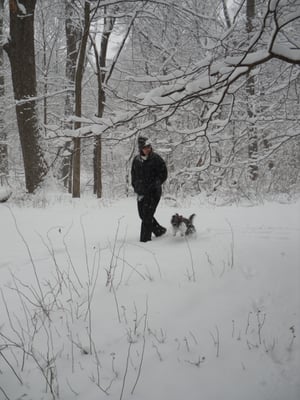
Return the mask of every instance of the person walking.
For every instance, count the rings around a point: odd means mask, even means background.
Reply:
[[[168,173],[165,162],[160,155],[153,151],[152,145],[148,138],[144,137],[138,137],[138,144],[139,154],[135,156],[132,163],[131,172],[132,185],[137,196],[137,203],[139,216],[142,222],[141,221],[140,242],[146,242],[151,240],[152,232],[157,237],[162,235],[166,232],[166,228],[160,225],[154,217],[155,212],[161,197],[162,191],[162,184],[166,181]]]

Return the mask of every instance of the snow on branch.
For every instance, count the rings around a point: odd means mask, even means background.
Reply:
[[[115,134],[118,127],[135,121],[134,128],[128,129],[121,137],[130,137],[142,129],[149,127],[162,120],[170,118],[180,107],[184,107],[194,100],[199,100],[208,106],[208,110],[202,117],[203,127],[198,129],[199,136],[205,134],[208,126],[228,95],[234,96],[237,85],[237,81],[239,89],[244,86],[250,74],[254,75],[258,72],[258,67],[272,60],[280,60],[292,65],[300,65],[300,48],[294,44],[300,16],[299,0],[293,3],[277,0],[269,0],[264,13],[250,36],[239,41],[240,29],[236,19],[226,34],[220,32],[219,40],[215,42],[214,52],[200,60],[168,70],[166,74],[162,74],[159,68],[156,75],[135,76],[127,74],[124,78],[127,82],[144,83],[151,83],[152,89],[138,94],[135,98],[130,100],[131,108],[125,113],[117,112],[113,115],[102,118],[94,118],[89,121],[81,121],[86,125],[83,129],[73,131],[72,135],[88,137],[92,135],[100,135],[113,129]],[[119,49],[124,45],[129,29],[137,14],[133,14],[123,42]],[[117,4],[118,1],[102,1],[101,6]],[[155,109],[155,120],[149,119],[149,113]],[[168,0],[153,2],[170,6]],[[235,46],[237,40],[239,45]],[[109,72],[107,79],[111,76]]]
[[[275,44],[272,48],[270,54],[275,58],[277,58],[292,64],[296,64],[300,65],[300,49],[296,49],[288,47],[283,45],[277,44]]]
[[[142,106],[171,106],[183,102],[193,96],[205,96],[213,94],[215,91],[233,84],[238,79],[244,75],[248,74],[252,69],[273,59],[279,59],[291,64],[300,64],[300,49],[292,47],[290,43],[287,44],[286,36],[283,42],[281,29],[287,27],[300,18],[300,11],[281,15],[279,19],[276,12],[280,6],[282,6],[281,2],[270,1],[261,27],[253,36],[249,43],[248,47],[242,51],[240,55],[232,56],[227,56],[222,59],[212,60],[210,64],[205,68],[197,68],[187,72],[183,75],[182,71],[174,71],[166,76],[148,77],[143,81],[152,82],[157,82],[161,84],[146,93],[141,93],[138,97]],[[266,21],[267,17],[274,26],[274,29],[270,36],[268,32]],[[144,78],[129,78],[137,82]],[[229,34],[227,41],[232,40]],[[267,34],[270,38],[265,38]]]

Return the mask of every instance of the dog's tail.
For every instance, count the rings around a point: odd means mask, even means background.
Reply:
[[[194,214],[190,215],[189,220],[190,223],[193,223],[193,220],[196,215],[197,214],[192,213]]]

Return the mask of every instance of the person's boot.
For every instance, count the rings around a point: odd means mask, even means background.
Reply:
[[[160,226],[156,228],[155,229],[153,232],[156,237],[159,237],[166,233],[167,229],[164,227]]]

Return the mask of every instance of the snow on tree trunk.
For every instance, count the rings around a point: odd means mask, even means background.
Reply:
[[[98,94],[98,105],[97,116],[101,118],[103,116],[105,105],[105,92],[103,86],[106,77],[106,73],[105,71],[106,67],[108,44],[110,36],[114,27],[115,19],[108,17],[104,17],[104,30],[102,34],[101,40],[100,51],[99,57],[95,45],[95,52],[97,72]],[[97,196],[97,198],[102,198],[102,140],[101,136],[96,136],[94,142],[94,161],[93,165],[94,167],[94,192]],[[105,10],[106,13],[106,7]]]
[[[249,75],[247,85],[248,102],[247,111],[250,122],[248,133],[249,141],[248,145],[249,167],[249,175],[252,180],[256,180],[258,176],[258,172],[257,157],[258,149],[257,130],[252,120],[255,116],[255,102],[254,98],[255,92],[255,84],[254,77]],[[255,15],[255,0],[247,0],[246,8],[247,24],[247,30],[249,37],[253,30],[253,19]]]
[[[86,52],[86,48],[89,35],[90,23],[90,2],[86,0],[84,8],[84,31],[81,42],[75,76],[75,113],[76,117],[81,117],[82,109],[82,82],[84,71],[84,64]],[[74,146],[73,153],[72,163],[73,173],[72,196],[75,198],[80,197],[80,164],[81,142],[81,138],[74,138],[73,141]],[[79,129],[81,126],[81,122],[75,121],[75,129]]]
[[[75,8],[75,0],[65,1],[65,23],[66,45],[66,63],[65,70],[67,83],[68,87],[73,89],[75,85],[75,77],[76,65],[79,49],[78,44],[82,35],[81,27],[74,21],[76,9]],[[72,159],[71,142],[67,141],[64,147],[62,166],[61,174],[62,174],[64,185],[71,193],[72,183]],[[69,90],[66,95],[65,102],[65,117],[66,119],[73,114],[75,101],[73,90]],[[72,124],[66,122],[66,128],[72,129]]]

